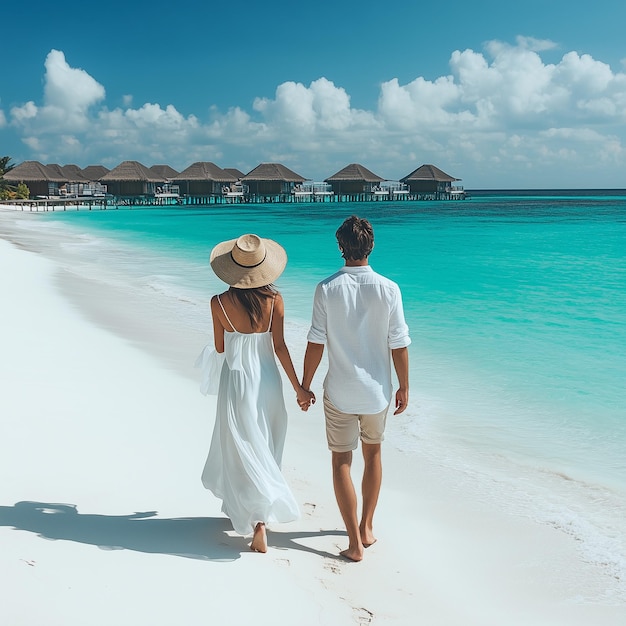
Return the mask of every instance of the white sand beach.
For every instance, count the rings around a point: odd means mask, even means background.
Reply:
[[[217,501],[199,482],[212,431],[214,401],[198,393],[198,374],[190,366],[208,338],[162,326],[147,312],[137,321],[139,310],[75,276],[43,254],[15,245],[0,210],[0,605],[0,624],[7,626],[110,626],[219,624],[288,626],[370,624],[445,626],[618,626],[626,622],[626,607],[603,596],[610,574],[581,558],[574,538],[550,526],[500,512],[468,496],[438,475],[437,468],[418,455],[410,456],[384,445],[384,483],[375,526],[378,539],[361,563],[348,563],[337,555],[347,544],[334,498],[320,402],[306,414],[299,411],[285,384],[290,420],[283,470],[301,508],[301,518],[294,523],[270,527],[268,554],[251,553],[247,540],[234,534]],[[291,348],[299,372],[304,345]]]

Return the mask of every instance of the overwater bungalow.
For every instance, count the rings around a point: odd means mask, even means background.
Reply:
[[[291,197],[291,193],[295,185],[303,183],[306,179],[283,165],[279,163],[261,163],[246,175],[241,178],[241,182],[248,186],[250,196],[257,199],[261,198],[265,198],[269,201],[283,201]]]
[[[104,185],[98,181],[91,181],[85,177],[82,170],[77,165],[71,164],[63,166],[56,164],[49,164],[45,167],[59,176],[65,179],[65,183],[60,184],[59,191],[59,196],[66,199],[82,197],[104,197],[107,191],[106,185]]]
[[[241,179],[246,175],[237,168],[223,168],[225,172],[233,176],[237,179],[237,182],[231,183],[223,188],[223,194],[226,201],[231,202],[238,202],[245,201],[247,198],[249,190],[248,186],[242,183]]]
[[[62,172],[67,176],[67,184],[59,190],[61,194],[67,197],[89,197],[100,198],[105,196],[107,192],[107,186],[98,181],[89,178],[81,168],[74,164],[68,164],[61,168]],[[106,168],[102,168],[106,174]],[[90,166],[93,167],[103,167],[101,166]]]
[[[84,177],[80,168],[75,165],[70,165],[62,166],[55,163],[45,165],[47,169],[52,172],[65,181],[59,184],[59,195],[66,198],[71,197],[77,197],[80,193],[82,185],[88,182]]]
[[[178,184],[172,182],[175,177],[180,173],[167,164],[157,164],[159,165],[154,165],[149,168],[155,175],[161,179],[161,184],[157,185],[155,195],[157,199],[163,199],[178,198],[180,194],[180,188]]]
[[[29,189],[31,198],[43,197],[41,198],[55,197],[59,197],[59,189],[66,181],[64,176],[51,169],[37,161],[25,161],[4,174],[3,179],[15,185],[22,183],[26,185]]]
[[[436,200],[455,200],[469,198],[462,187],[452,184],[461,179],[450,176],[434,165],[424,164],[400,180],[384,179],[359,163],[351,163],[320,183],[306,178],[279,163],[262,163],[246,174],[235,168],[222,168],[211,162],[195,162],[180,173],[166,164],[154,165],[149,168],[136,161],[125,161],[110,171],[102,165],[91,165],[81,170],[77,165],[42,164],[37,161],[25,161],[6,173],[4,178],[14,184],[24,183],[28,186],[32,199],[51,199],[72,204],[74,198],[86,197],[97,202],[101,199],[121,204],[162,205],[198,205],[247,202],[254,203],[352,202]]]
[[[109,193],[117,197],[124,198],[138,198],[155,195],[156,187],[161,181],[160,177],[156,176],[150,169],[137,161],[125,161],[100,178],[100,182],[105,183]]]
[[[399,180],[408,186],[410,193],[419,199],[428,198],[437,200],[442,199],[465,198],[465,193],[462,187],[454,186],[451,184],[461,179],[452,177],[433,165],[429,164],[425,164]]]
[[[172,179],[172,183],[178,184],[180,188],[181,193],[189,197],[202,197],[221,196],[224,188],[229,186],[237,182],[237,178],[231,174],[228,173],[212,162],[195,162]]]
[[[330,184],[335,195],[339,197],[345,196],[363,199],[363,194],[372,195],[379,184],[385,180],[358,163],[352,163],[324,180]]]

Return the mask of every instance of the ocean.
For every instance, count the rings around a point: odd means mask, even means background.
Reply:
[[[410,350],[411,394],[409,411],[389,421],[387,441],[405,453],[426,455],[461,489],[517,515],[523,515],[557,527],[579,540],[583,558],[605,565],[622,581],[626,572],[626,192],[475,192],[465,201],[231,205],[213,205],[209,207],[75,211],[19,215],[20,228],[45,234],[46,249],[74,272],[132,290],[163,315],[211,337],[209,298],[224,287],[213,275],[208,264],[209,251],[217,242],[250,232],[277,240],[285,247],[290,261],[277,285],[285,297],[288,344],[303,352],[310,316],[315,283],[342,266],[333,232],[352,213],[369,219],[375,228],[375,248],[370,258],[371,267],[399,283],[412,339]]]

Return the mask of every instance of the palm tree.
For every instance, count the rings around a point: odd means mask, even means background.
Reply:
[[[9,156],[0,157],[0,179],[6,173],[15,167],[15,165],[9,162],[13,159]]]
[[[12,159],[10,156],[0,157],[0,199],[4,199],[8,198],[11,192],[15,191],[15,188],[7,183],[9,182],[4,179],[4,175],[15,167],[15,165],[10,163]]]

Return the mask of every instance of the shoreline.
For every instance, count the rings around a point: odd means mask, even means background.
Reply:
[[[7,388],[0,469],[10,479],[0,504],[0,541],[10,547],[0,577],[12,600],[0,612],[13,619],[22,612],[25,599],[44,608],[60,589],[54,578],[61,570],[62,580],[85,595],[77,605],[86,611],[103,584],[116,600],[94,623],[120,623],[119,611],[129,608],[155,624],[166,623],[173,585],[186,604],[186,622],[199,621],[206,610],[202,588],[225,585],[231,591],[211,600],[216,615],[227,615],[244,582],[249,582],[250,607],[236,606],[241,615],[262,624],[254,606],[278,591],[268,582],[253,588],[259,576],[278,581],[283,616],[266,623],[368,623],[409,624],[419,617],[427,624],[619,624],[623,615],[618,599],[605,596],[611,577],[598,566],[582,561],[574,538],[553,527],[493,510],[490,503],[464,495],[463,485],[452,485],[429,457],[404,454],[390,445],[384,446],[385,479],[376,521],[379,543],[368,550],[364,563],[354,565],[335,558],[345,539],[333,495],[320,406],[305,415],[287,403],[290,420],[283,468],[302,510],[301,520],[270,531],[270,552],[263,556],[248,554],[244,540],[228,534],[216,500],[200,486],[199,475],[209,444],[213,403],[199,394],[196,373],[188,367],[204,344],[188,354],[198,339],[174,327],[164,334],[145,311],[143,336],[125,319],[111,318],[101,305],[120,296],[66,274],[53,260],[6,243],[0,234],[0,259],[13,271],[0,279],[7,304],[2,318],[3,376]],[[36,526],[14,504],[28,500],[75,505],[84,525]],[[165,529],[149,550],[126,526],[113,531],[117,518],[155,509],[159,511],[138,524],[162,521]],[[59,613],[51,623],[78,623],[76,594],[63,588],[58,599]],[[201,523],[220,532],[199,533],[188,545],[178,539],[177,520],[189,520],[190,529]],[[151,581],[164,597],[150,603],[138,580]],[[163,344],[155,351],[145,349],[160,338]],[[182,547],[191,551],[191,557],[175,552]],[[173,552],[181,556],[171,569]],[[131,574],[118,574],[121,567],[130,569]],[[97,572],[81,581],[84,571]],[[63,621],[63,610],[75,616]],[[9,522],[20,521],[18,533]],[[209,571],[197,569],[208,560]],[[38,623],[12,619],[6,623]],[[78,568],[67,570],[67,559]]]

